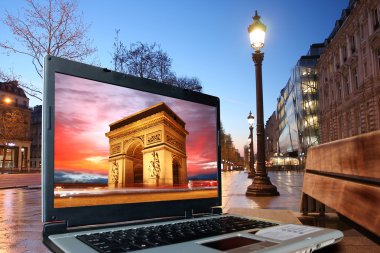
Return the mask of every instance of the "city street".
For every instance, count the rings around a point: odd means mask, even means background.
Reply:
[[[41,218],[41,189],[35,185],[40,184],[40,174],[31,174],[12,175],[2,174],[0,177],[0,187],[3,188],[0,192],[0,225],[0,252],[50,252],[42,245],[41,238],[42,225]],[[270,172],[269,175],[273,184],[277,186],[281,196],[271,197],[245,197],[246,187],[251,184],[251,180],[247,178],[247,173],[241,172],[226,172],[222,174],[223,185],[222,190],[224,212],[231,208],[256,208],[289,209],[298,213],[300,202],[303,174],[302,172],[290,172],[283,171],[279,172]],[[31,186],[4,189],[4,187],[10,187],[12,183],[16,186]]]
[[[327,237],[311,246],[321,252],[380,253],[380,87],[380,0],[371,0],[303,1],[218,1],[217,7],[213,1],[116,1],[106,5],[101,1],[59,0],[30,0],[26,1],[1,1],[0,76],[0,253],[50,253],[42,242],[42,229],[52,229],[80,231],[85,219],[90,225],[106,217],[117,219],[121,213],[133,222],[122,221],[125,226],[138,223],[134,218],[151,217],[155,214],[177,215],[182,220],[199,215],[213,205],[213,211],[267,219],[280,223],[299,224],[336,229],[343,232],[344,238],[338,243],[320,251],[321,247],[337,241]],[[259,171],[254,181],[243,168]],[[155,242],[149,241],[140,247],[128,237],[128,243],[142,249]],[[49,209],[45,214],[50,223],[43,225],[41,211]],[[185,231],[184,234],[204,234],[206,228],[201,231]],[[214,244],[229,244],[233,239],[226,238]],[[42,208],[42,194],[50,202]],[[108,243],[96,239],[100,246]],[[73,220],[74,213],[82,214]],[[130,24],[121,29],[119,24]],[[299,251],[310,250],[304,246]],[[115,243],[117,248],[126,246]]]

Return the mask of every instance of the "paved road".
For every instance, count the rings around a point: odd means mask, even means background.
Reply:
[[[0,189],[10,188],[15,187],[21,187],[32,186],[41,185],[41,174],[39,173],[34,173],[30,174],[0,174]]]
[[[41,238],[42,225],[41,218],[41,191],[37,189],[19,188],[12,189],[8,189],[0,190],[0,253],[44,253],[50,252],[42,245]]]
[[[6,252],[13,253],[45,253],[49,252],[44,246],[41,241],[42,222],[41,221],[41,189],[30,187],[28,188],[12,188],[0,190],[0,253]],[[246,173],[240,172],[229,172],[223,174],[223,188],[222,192],[223,198],[223,206],[225,210],[234,207],[268,208],[277,209],[288,209],[298,211],[302,183],[303,173],[297,172],[275,172],[269,174],[273,183],[278,186],[278,189],[281,195],[276,197],[245,197],[246,188],[251,182]],[[30,175],[8,175],[4,174],[0,176],[0,187],[8,187],[12,182],[19,186],[28,185],[33,186],[39,183],[40,177],[38,174]]]

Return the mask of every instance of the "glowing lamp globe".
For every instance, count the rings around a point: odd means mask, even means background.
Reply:
[[[253,126],[254,121],[254,117],[250,111],[248,118],[247,117],[248,121],[248,124],[251,126]]]
[[[264,45],[265,38],[266,26],[261,22],[260,17],[256,10],[255,15],[253,18],[253,23],[248,27],[248,31],[250,39],[251,46],[256,50],[254,51],[260,52],[261,49]]]

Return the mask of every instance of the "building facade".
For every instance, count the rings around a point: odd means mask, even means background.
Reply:
[[[29,163],[30,159],[30,154],[31,140],[30,131],[31,111],[29,108],[29,100],[26,96],[22,88],[19,86],[17,81],[12,81],[8,82],[0,82],[0,168],[1,172],[23,172],[30,171]]]
[[[292,163],[297,163],[297,159],[302,162],[307,152],[308,147],[319,144],[318,100],[318,85],[316,65],[318,59],[324,48],[324,44],[312,44],[307,55],[301,57],[292,71],[292,73],[286,85],[282,90],[278,100],[277,111],[279,135],[278,140],[278,151],[286,157],[298,158]]]
[[[42,107],[41,105],[37,105],[32,109],[31,118],[31,123],[30,128],[32,141],[31,145],[30,156],[30,166],[31,170],[36,171],[40,171],[41,169],[41,153],[42,141],[41,137],[42,131]]]
[[[270,161],[271,156],[272,157],[277,156],[278,150],[279,129],[279,123],[276,111],[274,111],[270,117],[268,119],[265,125],[265,130],[266,150],[266,161]]]
[[[367,0],[361,1],[355,0],[351,0],[347,9],[343,10],[341,17],[337,22],[331,34],[325,41],[326,50],[321,56],[318,62],[320,105],[319,103],[321,132],[321,142],[324,143],[380,129],[380,17],[380,2],[377,0]]]

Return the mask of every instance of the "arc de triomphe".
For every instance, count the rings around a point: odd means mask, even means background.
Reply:
[[[179,117],[164,103],[159,103],[155,105],[124,118],[110,124],[110,131],[104,135],[109,138],[110,150],[109,161],[108,184],[110,188],[117,187],[140,186],[145,185],[168,186],[187,184],[186,137],[189,133],[185,129],[185,122]]]

